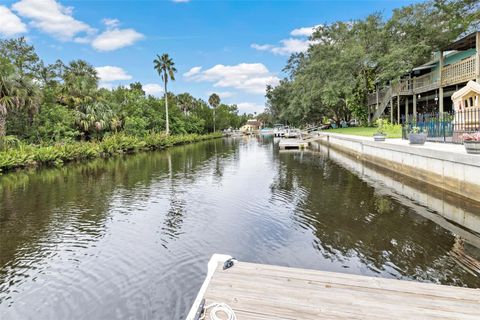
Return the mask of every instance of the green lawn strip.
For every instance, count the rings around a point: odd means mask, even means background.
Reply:
[[[349,127],[347,128],[342,128],[330,129],[323,131],[326,132],[354,135],[361,136],[365,136],[372,137],[378,130],[374,127]],[[388,138],[401,138],[402,136],[401,130],[401,126],[395,125],[397,126],[391,126],[385,130]]]

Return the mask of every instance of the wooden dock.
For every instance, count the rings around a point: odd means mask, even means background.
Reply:
[[[282,138],[279,142],[279,147],[281,150],[292,149],[304,149],[308,147],[308,142],[305,141],[301,139],[294,139],[286,138]]]
[[[331,319],[480,319],[480,289],[472,289],[400,280],[378,278],[338,273],[256,264],[236,261],[231,268],[224,270],[221,259],[210,264],[209,274],[197,298],[196,303],[205,298],[205,306],[214,303],[227,303],[235,313],[238,320],[256,320]],[[194,320],[194,314],[198,308],[195,304],[186,320]],[[209,319],[209,310],[207,310],[205,319]]]

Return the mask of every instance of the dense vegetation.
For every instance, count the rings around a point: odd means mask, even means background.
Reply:
[[[167,90],[167,82],[175,80],[174,75],[176,71],[172,60],[166,53],[154,60],[154,67],[162,79],[166,93],[163,98],[158,98],[145,93],[140,83],[133,83],[126,87],[121,86],[111,90],[99,87],[99,79],[93,66],[82,60],[72,61],[66,64],[61,61],[46,65],[36,53],[34,47],[28,44],[24,38],[0,40],[0,172],[15,168],[44,165],[59,165],[66,161],[105,156],[121,152],[160,148],[174,144],[196,141],[219,136],[207,133],[231,127],[238,128],[246,121],[248,115],[239,115],[236,105],[222,104],[217,94],[212,95],[210,105],[200,99],[196,99],[187,93],[175,95]]]
[[[99,88],[99,80],[95,67],[82,60],[77,60],[66,63],[59,61],[53,64],[45,64],[38,56],[33,47],[26,42],[24,38],[0,40],[0,141],[3,148],[8,147],[5,136],[13,136],[23,142],[45,145],[78,141],[99,141],[113,134],[122,132],[127,135],[138,137],[163,132],[175,134],[203,134],[231,127],[239,127],[247,119],[246,115],[239,116],[237,106],[222,104],[219,99],[215,106],[215,122],[213,109],[204,101],[193,97],[187,93],[175,95],[169,91],[163,98],[146,95],[140,83],[133,83],[126,87],[120,86],[112,90]],[[162,78],[166,90],[168,80],[174,80],[174,62],[165,54],[156,58],[153,65]],[[170,123],[167,131],[167,119]]]
[[[383,86],[431,59],[433,53],[459,37],[477,29],[480,23],[480,12],[478,8],[478,0],[431,0],[394,10],[390,19],[386,20],[377,12],[361,20],[319,25],[310,38],[311,46],[307,52],[291,55],[284,70],[287,74],[278,87],[267,87],[268,109],[260,116],[270,122],[286,122],[296,125],[317,124],[330,119],[338,123],[343,120],[348,121],[353,117],[364,122],[367,120],[367,93],[374,91],[376,86]]]
[[[20,141],[16,141],[13,139],[7,139],[6,143],[11,144],[8,150],[0,151],[0,172],[20,168],[46,166],[57,166],[62,165],[66,162],[91,159],[110,156],[117,154],[130,153],[142,150],[152,150],[161,149],[169,146],[194,142],[221,137],[221,133],[214,133],[202,135],[195,134],[179,135],[168,135],[161,133],[151,133],[140,137],[127,135],[123,133],[119,133],[104,137],[101,141],[82,141],[44,146],[38,145],[26,145]]]

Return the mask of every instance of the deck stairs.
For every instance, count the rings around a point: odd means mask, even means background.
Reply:
[[[377,119],[383,114],[389,103],[392,97],[393,93],[392,87],[390,86],[379,105],[379,106],[376,110],[373,117],[373,121]]]

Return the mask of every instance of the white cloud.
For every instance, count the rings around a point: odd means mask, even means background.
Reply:
[[[126,72],[126,71],[119,67],[113,66],[103,66],[101,67],[96,67],[97,74],[100,79],[101,82],[106,83],[114,81],[127,80],[133,79],[131,78],[133,77]]]
[[[295,29],[290,32],[290,35],[295,36],[302,36],[309,37],[312,35],[316,28],[320,26],[321,25],[314,25],[316,26],[308,27],[304,27]]]
[[[4,6],[0,6],[0,22],[1,20],[0,29],[0,35],[8,37],[27,32],[27,26],[21,21],[19,17],[14,14],[11,10]]]
[[[248,102],[241,102],[243,103],[238,103],[237,105],[240,114],[246,113],[249,114],[254,114],[255,111],[258,114],[264,111],[264,105]]]
[[[268,51],[270,50],[275,46],[267,44],[263,45],[256,44],[252,44],[251,47],[257,50],[262,51]]]
[[[251,45],[252,48],[261,51],[269,51],[277,55],[289,55],[293,53],[305,52],[308,50],[309,46],[315,43],[315,41],[311,41],[307,39],[319,25],[311,27],[304,27],[292,30],[290,34],[296,38],[292,38],[284,39],[279,41],[280,45],[264,44],[255,44],[255,43]]]
[[[150,83],[151,84],[146,84],[142,85],[143,90],[144,90],[147,95],[159,96],[163,94],[164,91],[163,90],[162,86],[158,84]]]
[[[202,67],[198,66],[197,67],[193,67],[187,72],[183,74],[183,76],[189,78],[187,77],[191,77],[197,74],[201,71]]]
[[[229,87],[255,94],[264,94],[266,85],[268,84],[275,85],[279,83],[279,78],[274,75],[261,63],[242,63],[240,64],[230,66],[219,64],[209,69],[202,71],[196,67],[198,69],[192,70],[192,69],[184,75],[187,80],[200,82],[202,81],[214,83],[214,87],[220,87],[225,88]]]
[[[118,27],[120,25],[120,21],[117,19],[112,19],[106,18],[101,21],[105,24],[105,26],[112,28]]]
[[[95,32],[95,30],[85,23],[76,19],[72,16],[73,12],[73,8],[63,6],[55,0],[22,0],[13,4],[12,8],[21,16],[31,20],[30,24],[34,27],[63,41],[70,40],[76,35],[80,33],[85,33],[90,34]]]
[[[144,38],[144,36],[133,29],[119,29],[116,28],[105,31],[96,37],[92,42],[92,47],[99,51],[111,51],[125,47],[134,44],[135,42]]]

